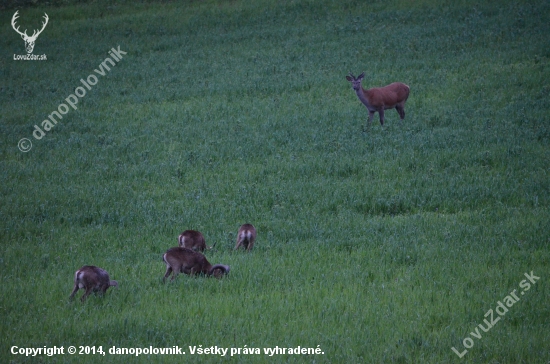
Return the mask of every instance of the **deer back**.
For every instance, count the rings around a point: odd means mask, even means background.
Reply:
[[[389,85],[382,87],[376,88],[372,88],[368,90],[364,91],[369,102],[373,106],[379,108],[383,107],[386,108],[393,108],[398,104],[403,102],[407,100],[410,91],[408,86],[400,82],[396,82]]]

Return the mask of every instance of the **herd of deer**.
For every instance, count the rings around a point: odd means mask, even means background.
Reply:
[[[228,265],[219,264],[211,265],[201,252],[214,247],[207,247],[202,233],[195,230],[187,230],[180,234],[178,240],[179,246],[170,248],[163,254],[163,260],[166,265],[166,272],[164,276],[163,281],[172,273],[171,281],[174,279],[179,272],[191,275],[203,274],[207,276],[213,276],[218,278],[229,273],[230,269]],[[109,274],[103,269],[96,266],[83,266],[75,272],[74,279],[74,287],[69,299],[73,299],[79,289],[84,289],[85,292],[81,298],[82,303],[86,300],[87,296],[93,292],[98,292],[105,293],[110,286],[118,286],[118,282],[110,279]],[[249,251],[253,248],[257,233],[255,227],[251,224],[244,224],[239,228],[237,236],[237,242],[235,248],[236,251],[242,246]]]
[[[166,270],[163,281],[172,273],[171,281],[181,272],[189,275],[198,274],[219,277],[229,273],[230,266],[221,264],[211,265],[201,252],[214,247],[207,247],[202,233],[194,230],[185,230],[178,238],[179,246],[168,249],[163,256],[163,260],[166,265]],[[360,101],[365,105],[369,113],[368,124],[370,126],[375,112],[379,112],[380,124],[384,125],[384,110],[395,108],[403,121],[405,114],[404,107],[409,95],[410,89],[408,85],[398,82],[379,88],[373,88],[366,90],[362,87],[361,82],[365,75],[363,71],[357,78],[351,73],[345,78],[350,82]],[[111,280],[108,274],[104,269],[94,266],[84,266],[75,272],[74,281],[74,288],[70,296],[71,300],[80,288],[85,289],[85,294],[80,298],[83,302],[92,291],[100,291],[104,293],[110,286],[118,286],[117,281]],[[252,224],[244,224],[239,228],[235,250],[242,246],[248,251],[252,249],[256,236],[256,230]]]

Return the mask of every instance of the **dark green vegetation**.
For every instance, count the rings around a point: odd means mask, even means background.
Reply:
[[[51,22],[36,42],[34,54],[48,54],[47,62],[14,61],[12,54],[24,54],[24,43],[9,25],[14,9],[0,14],[0,179],[0,333],[0,362],[220,362],[219,356],[189,356],[188,345],[259,348],[280,347],[321,347],[325,355],[303,356],[238,355],[231,362],[416,363],[548,363],[550,335],[550,191],[550,3],[546,1],[256,1],[218,1],[171,3],[91,2],[68,6],[20,8],[22,28],[38,26],[45,11]],[[217,250],[206,254],[210,262],[231,265],[230,276],[221,280],[180,276],[173,283],[161,284],[165,268],[161,256],[185,229],[199,229]],[[383,129],[376,119],[365,133],[367,114],[344,77],[348,73],[366,71],[365,88],[401,81],[412,87],[403,123],[395,110],[387,110]],[[188,356],[65,356],[30,358],[9,354],[11,347],[66,346],[183,347]],[[117,46],[127,53],[43,138],[35,141],[31,132],[79,86]],[[85,304],[68,301],[74,270],[88,263],[105,268],[120,285],[102,297],[91,295]],[[494,308],[532,271],[541,279],[487,332],[478,339],[470,335]],[[259,230],[253,252],[232,252],[238,227],[248,221]],[[33,150],[22,154],[16,145],[23,136],[32,140]],[[469,336],[474,345],[460,360],[450,347],[462,352]]]

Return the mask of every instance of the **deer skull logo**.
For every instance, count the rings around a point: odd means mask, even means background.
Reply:
[[[11,24],[14,30],[19,34],[20,34],[25,43],[25,47],[28,54],[32,53],[34,48],[35,42],[37,38],[45,28],[47,24],[49,19],[47,14],[45,12],[44,19],[45,20],[42,24],[42,29],[38,31],[34,29],[32,36],[28,36],[26,33],[27,29],[23,32],[19,31],[19,26],[16,27],[16,20],[19,16],[18,15],[18,11],[16,11],[12,18]]]

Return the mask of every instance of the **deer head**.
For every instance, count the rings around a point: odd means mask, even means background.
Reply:
[[[34,29],[32,36],[28,36],[26,33],[27,29],[23,32],[19,31],[19,27],[16,28],[16,20],[19,16],[18,15],[18,11],[16,11],[12,18],[11,24],[14,30],[19,34],[20,34],[25,43],[25,47],[28,54],[32,53],[34,48],[35,42],[37,38],[45,28],[47,24],[49,19],[46,12],[44,16],[45,21],[42,24],[42,29],[38,31]]]
[[[352,86],[355,91],[357,91],[361,89],[361,82],[365,75],[365,73],[364,72],[360,74],[356,79],[350,71],[349,76],[346,76],[346,79],[351,82],[352,82]]]

